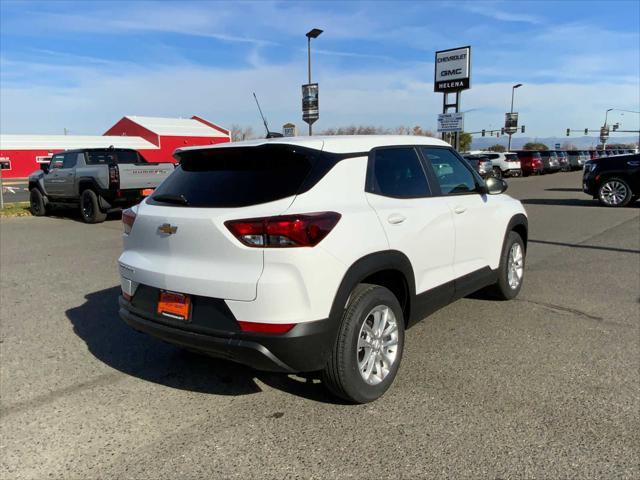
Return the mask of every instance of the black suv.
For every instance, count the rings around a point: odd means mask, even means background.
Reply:
[[[583,191],[599,200],[602,205],[610,207],[622,207],[637,199],[640,195],[640,154],[632,154],[592,160],[585,162],[583,178]]]

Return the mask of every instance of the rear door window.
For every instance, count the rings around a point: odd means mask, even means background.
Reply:
[[[170,176],[160,185],[148,202],[154,204],[171,204],[176,206],[217,208],[226,207],[241,207],[265,203],[296,195],[312,169],[314,158],[309,149],[284,145],[265,145],[256,147],[232,147],[186,151],[181,154],[180,164]]]
[[[63,164],[62,168],[72,168],[76,166],[78,159],[78,157],[83,155],[83,153],[73,152],[71,153],[66,153],[64,156]]]
[[[366,191],[379,195],[396,198],[415,198],[428,196],[431,194],[423,166],[417,153],[413,147],[402,147],[398,148],[380,148],[375,150],[369,164],[368,186]]]

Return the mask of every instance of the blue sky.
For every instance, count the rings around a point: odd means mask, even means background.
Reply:
[[[62,133],[64,127],[76,134],[99,134],[124,115],[191,116],[195,113],[227,127],[232,124],[251,125],[258,131],[262,127],[250,92],[256,91],[273,130],[290,120],[302,128],[299,85],[306,82],[306,31],[317,26],[325,31],[313,44],[313,76],[320,84],[320,117],[316,129],[355,124],[387,126],[418,125],[434,130],[443,95],[433,93],[433,60],[435,50],[472,45],[472,87],[461,96],[467,130],[500,127],[509,106],[511,84],[524,83],[516,95],[516,109],[531,136],[561,136],[566,128],[599,127],[608,107],[640,111],[640,2],[551,1],[363,2],[168,2],[87,1],[83,2],[0,1],[0,130],[4,133]],[[630,129],[638,129],[640,115],[612,111],[609,117]]]

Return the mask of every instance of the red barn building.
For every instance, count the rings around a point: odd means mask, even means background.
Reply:
[[[229,131],[215,124],[196,116],[186,119],[131,116],[125,116],[101,136],[51,135],[0,135],[0,161],[3,178],[17,178],[26,177],[35,170],[40,169],[40,163],[48,162],[52,155],[60,151],[79,148],[105,148],[111,146],[118,148],[131,148],[137,150],[148,162],[173,161],[172,153],[179,147],[216,144],[230,141]]]

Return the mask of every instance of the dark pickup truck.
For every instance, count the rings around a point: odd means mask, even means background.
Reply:
[[[32,214],[36,216],[45,216],[50,207],[55,206],[79,207],[83,220],[87,223],[98,223],[104,221],[108,212],[118,208],[126,208],[138,203],[164,180],[174,169],[172,162],[160,163],[148,163],[136,150],[112,148],[69,150],[53,155],[49,164],[43,164],[40,169],[29,176],[30,204]]]

